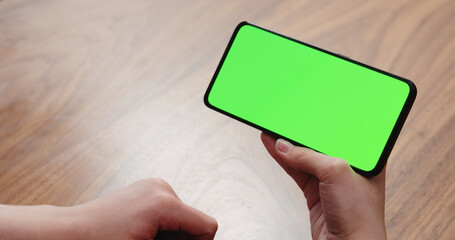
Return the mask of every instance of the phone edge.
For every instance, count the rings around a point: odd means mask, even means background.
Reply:
[[[366,177],[373,177],[379,174],[385,166],[390,155],[412,107],[417,95],[417,86],[410,80],[374,67],[357,61],[343,55],[329,51],[307,43],[259,26],[247,21],[241,21],[236,27],[225,49],[207,89],[204,95],[204,104],[209,108],[257,129],[277,138],[281,138],[290,142],[295,145],[309,148],[319,152],[318,150],[309,147],[283,136],[279,134],[236,116],[212,105],[209,101],[209,95],[215,81],[224,62],[237,34],[241,28],[246,25],[250,25],[285,38],[287,39],[323,52],[369,69],[383,74],[401,81],[407,84],[409,88],[409,94],[398,117],[381,154],[375,166],[372,170],[368,171],[363,170],[350,165],[354,171]]]

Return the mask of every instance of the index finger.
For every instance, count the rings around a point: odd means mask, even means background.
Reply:
[[[205,214],[198,210],[187,205],[180,201],[174,203],[170,210],[165,212],[159,221],[159,231],[182,231],[192,235],[192,239],[201,240],[212,240],[214,237],[218,227],[217,223],[215,219]]]

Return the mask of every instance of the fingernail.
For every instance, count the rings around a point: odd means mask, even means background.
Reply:
[[[278,139],[277,142],[277,147],[278,151],[283,152],[281,153],[285,153],[289,152],[291,146],[290,143],[282,139]]]

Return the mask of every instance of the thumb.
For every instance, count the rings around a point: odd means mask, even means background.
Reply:
[[[282,139],[278,139],[276,142],[275,147],[277,153],[281,160],[291,168],[298,171],[301,171],[314,176],[321,181],[329,180],[348,173],[350,174],[352,170],[348,163],[343,159],[332,157],[326,155],[307,148],[295,146],[288,142]]]

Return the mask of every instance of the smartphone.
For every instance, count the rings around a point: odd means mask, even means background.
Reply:
[[[368,177],[374,176],[381,172],[415,99],[417,91],[415,86],[411,81],[356,61],[349,58],[291,38],[247,22],[242,22],[236,28],[204,96],[204,102],[210,108],[270,134],[287,140],[297,145],[304,146],[325,154],[346,160],[356,172]]]

